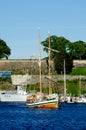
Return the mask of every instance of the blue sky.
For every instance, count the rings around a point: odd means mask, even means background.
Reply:
[[[50,33],[50,35],[63,36],[68,39],[68,40],[73,41],[81,40],[86,42],[86,0],[0,0],[0,39],[3,39],[11,49],[11,56],[8,58],[13,59],[27,59],[31,57],[33,54],[36,58],[38,55],[38,27],[40,27],[41,42],[42,41],[46,39],[48,35],[48,30]],[[43,51],[42,53],[42,57],[44,57],[46,55]]]

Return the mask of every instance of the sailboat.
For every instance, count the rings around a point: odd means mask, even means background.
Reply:
[[[64,61],[64,92],[60,99],[60,102],[63,103],[70,103],[71,101],[71,96],[67,94],[66,81],[66,73],[65,60]]]
[[[86,96],[81,94],[81,76],[80,74],[79,81],[79,93],[78,97],[77,97],[75,102],[78,103],[86,103]]]
[[[41,108],[58,108],[59,107],[58,102],[58,98],[56,98],[48,97],[51,95],[49,94],[49,96],[45,94],[43,93],[42,92],[42,82],[41,67],[41,55],[40,40],[40,30],[38,34],[38,40],[39,38],[38,42],[39,46],[39,63],[38,61],[39,69],[39,74],[40,88],[40,93],[35,94],[28,97],[27,100],[27,105],[28,107]],[[50,59],[50,39],[49,41],[49,61]],[[49,78],[50,76],[50,66],[49,68]],[[50,94],[50,83],[49,85],[49,92]],[[49,63],[50,65],[50,60]]]

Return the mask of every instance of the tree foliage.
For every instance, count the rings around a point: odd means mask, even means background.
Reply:
[[[51,36],[50,37],[50,48],[53,49],[57,50],[60,52],[58,53],[57,53],[53,51],[51,51],[51,57],[54,62],[55,68],[58,74],[59,72],[59,74],[63,73],[64,69],[63,71],[64,66],[63,65],[65,59],[66,67],[66,73],[70,73],[72,71],[73,63],[73,59],[81,59],[86,58],[86,43],[82,41],[80,41],[72,42],[67,39],[63,37],[58,37],[54,35],[53,35]],[[48,47],[49,42],[49,38],[46,38],[45,41],[43,41],[40,43],[44,46],[46,46],[46,47],[44,47],[44,50],[44,51],[48,52],[48,50],[49,49],[45,48]]]
[[[4,40],[0,39],[0,59],[4,58],[8,59],[8,58],[11,53],[11,52],[10,48],[9,48]]]
[[[74,42],[70,44],[70,54],[72,55],[73,59],[85,59],[86,57],[86,43],[82,41],[79,40],[79,41]]]

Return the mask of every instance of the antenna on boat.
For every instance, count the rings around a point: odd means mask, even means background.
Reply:
[[[40,28],[38,28],[38,43],[39,55],[39,63],[38,61],[39,69],[39,75],[40,87],[40,95],[42,95],[42,82],[41,69],[41,52],[40,39]]]

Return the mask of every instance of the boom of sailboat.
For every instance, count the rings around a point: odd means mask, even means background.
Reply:
[[[51,51],[59,53],[59,51],[51,48],[47,47],[43,45],[44,48],[46,48]]]

